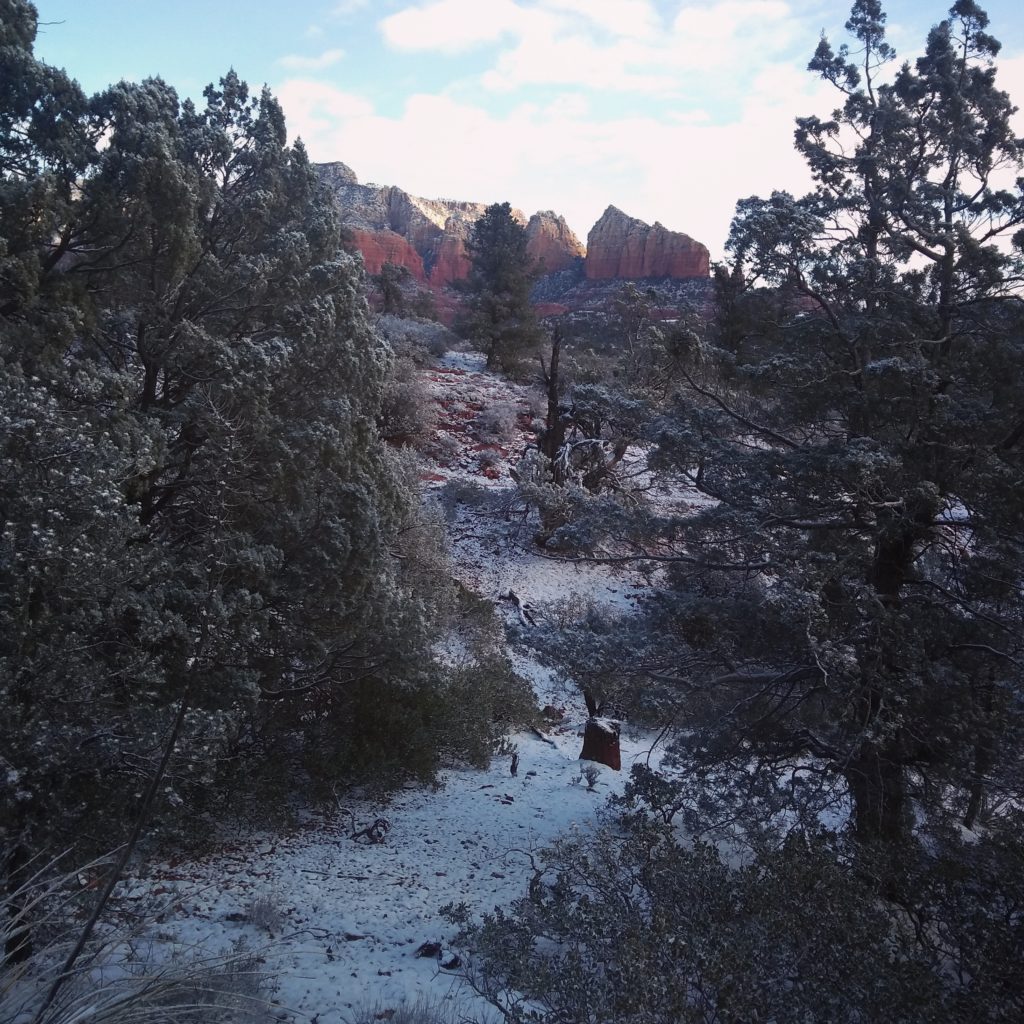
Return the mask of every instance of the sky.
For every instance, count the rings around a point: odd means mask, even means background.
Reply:
[[[399,186],[412,194],[490,203],[508,201],[528,214],[546,208],[562,214],[582,241],[609,203],[650,223],[655,220],[704,242],[720,259],[737,199],[778,189],[804,192],[810,180],[791,143],[795,116],[830,112],[838,96],[805,69],[823,31],[836,46],[845,40],[849,5],[831,0],[291,0],[36,0],[41,22],[35,50],[41,59],[67,69],[91,93],[115,81],[160,76],[185,96],[201,98],[203,87],[232,67],[253,86],[269,85],[285,109],[291,137],[301,137],[315,161],[342,160],[365,182]],[[980,0],[991,19],[990,32],[1003,42],[997,82],[1024,107],[1024,17],[1016,0]],[[887,36],[902,61],[919,55],[930,27],[946,15],[947,5],[919,0],[889,0]]]

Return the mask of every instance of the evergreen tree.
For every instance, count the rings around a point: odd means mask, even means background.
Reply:
[[[1010,130],[1011,103],[995,86],[994,42],[982,11],[965,0],[931,33],[923,56],[880,83],[880,69],[892,59],[877,2],[857,2],[848,25],[860,44],[855,55],[822,42],[810,67],[842,90],[846,100],[831,122],[800,119],[796,139],[819,183],[803,200],[780,193],[741,201],[728,244],[746,287],[747,310],[690,364],[677,413],[659,427],[659,465],[682,474],[715,503],[672,527],[686,553],[673,559],[676,584],[656,613],[660,629],[677,638],[678,649],[662,660],[660,676],[672,679],[672,659],[698,655],[705,668],[684,682],[705,728],[679,751],[687,763],[747,774],[753,750],[764,782],[777,801],[850,799],[856,831],[864,842],[901,843],[910,837],[914,806],[941,823],[953,812],[973,826],[983,800],[1019,786],[1020,672],[1022,536],[1022,304],[1014,291],[1022,271],[1021,251],[992,244],[1024,223],[1022,189],[998,190],[992,177],[998,167],[1021,168],[1024,145]]]
[[[542,339],[530,301],[530,290],[535,270],[526,250],[527,242],[525,227],[516,220],[508,203],[490,205],[474,226],[467,246],[472,262],[467,284],[469,296],[465,330],[487,355],[488,366],[513,371],[534,352]]]
[[[467,935],[479,953],[471,979],[515,1021],[528,1019],[537,1005],[554,1020],[1009,1021],[1023,1011],[1020,816],[1024,691],[1024,518],[1024,306],[1018,293],[1024,269],[1024,180],[999,182],[999,171],[1020,175],[1024,146],[1009,127],[1013,106],[997,86],[986,16],[969,0],[958,0],[917,61],[894,69],[878,3],[856,0],[848,26],[857,43],[835,51],[823,40],[810,66],[843,93],[831,120],[800,119],[795,139],[817,180],[812,194],[742,200],[729,239],[733,265],[717,274],[721,317],[679,355],[676,405],[651,424],[652,468],[700,492],[687,514],[648,520],[639,538],[622,531],[612,561],[636,561],[658,572],[641,616],[596,615],[530,636],[580,682],[635,701],[673,737],[659,772],[635,768],[620,817],[599,841],[562,844],[511,913],[495,913]]]
[[[353,681],[374,677],[380,694],[420,677],[433,603],[394,555],[418,504],[414,490],[377,435],[375,423],[391,355],[370,328],[358,261],[340,251],[336,211],[299,145],[287,147],[283,112],[267,90],[255,98],[232,71],[196,107],[159,80],[118,84],[87,101],[72,82],[34,59],[35,12],[30,4],[4,0],[0,195],[3,243],[0,251],[0,738],[5,778],[0,817],[35,848],[56,832],[106,844],[151,777],[176,708],[187,705],[178,758],[171,762],[161,814],[185,800],[194,816],[217,779],[256,743],[265,757],[275,734],[315,743],[327,721],[353,724]]]

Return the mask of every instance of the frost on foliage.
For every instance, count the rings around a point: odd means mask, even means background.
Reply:
[[[24,150],[24,178],[0,180],[0,277],[5,289],[0,298],[0,567],[0,745],[31,797],[1,819],[25,831],[84,828],[86,840],[107,842],[107,820],[122,817],[155,769],[179,700],[190,703],[159,814],[177,802],[196,819],[222,796],[221,778],[258,749],[261,765],[301,744],[309,712],[352,724],[345,684],[377,665],[382,687],[419,670],[412,653],[428,641],[435,613],[425,574],[414,578],[395,555],[416,496],[378,437],[376,424],[393,355],[369,323],[359,260],[338,250],[337,215],[300,146],[286,147],[282,112],[268,91],[254,97],[233,72],[207,91],[204,105],[183,104],[163,82],[120,83],[89,102],[68,82],[59,103],[48,92],[64,79],[32,58],[30,11],[16,4],[25,25],[8,52],[25,104],[21,117],[43,120],[26,136],[7,120],[0,154]]]

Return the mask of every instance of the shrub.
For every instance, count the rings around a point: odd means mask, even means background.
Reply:
[[[396,361],[390,377],[385,387],[377,420],[380,436],[390,444],[420,446],[433,432],[436,421],[436,407],[426,385],[419,379],[417,367],[409,356],[401,356]]]
[[[516,434],[518,410],[514,403],[506,401],[501,401],[488,406],[479,413],[474,422],[474,427],[477,434],[482,440],[509,440]]]

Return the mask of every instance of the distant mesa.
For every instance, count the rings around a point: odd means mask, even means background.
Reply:
[[[658,278],[687,279],[708,277],[710,262],[707,247],[683,233],[671,231],[656,221],[653,226],[630,216],[611,204],[588,234],[586,264],[587,280]]]
[[[322,179],[336,194],[342,222],[354,246],[362,253],[367,273],[378,274],[386,262],[405,268],[416,282],[438,291],[468,276],[470,265],[466,244],[473,226],[486,210],[486,204],[416,197],[397,187],[361,184],[351,167],[339,161],[316,165]],[[709,257],[707,248],[683,233],[671,231],[656,222],[652,227],[610,205],[589,233],[586,249],[559,214],[542,210],[528,219],[519,210],[513,213],[527,229],[527,252],[538,264],[543,275],[566,275],[595,282],[643,278],[708,279]]]

